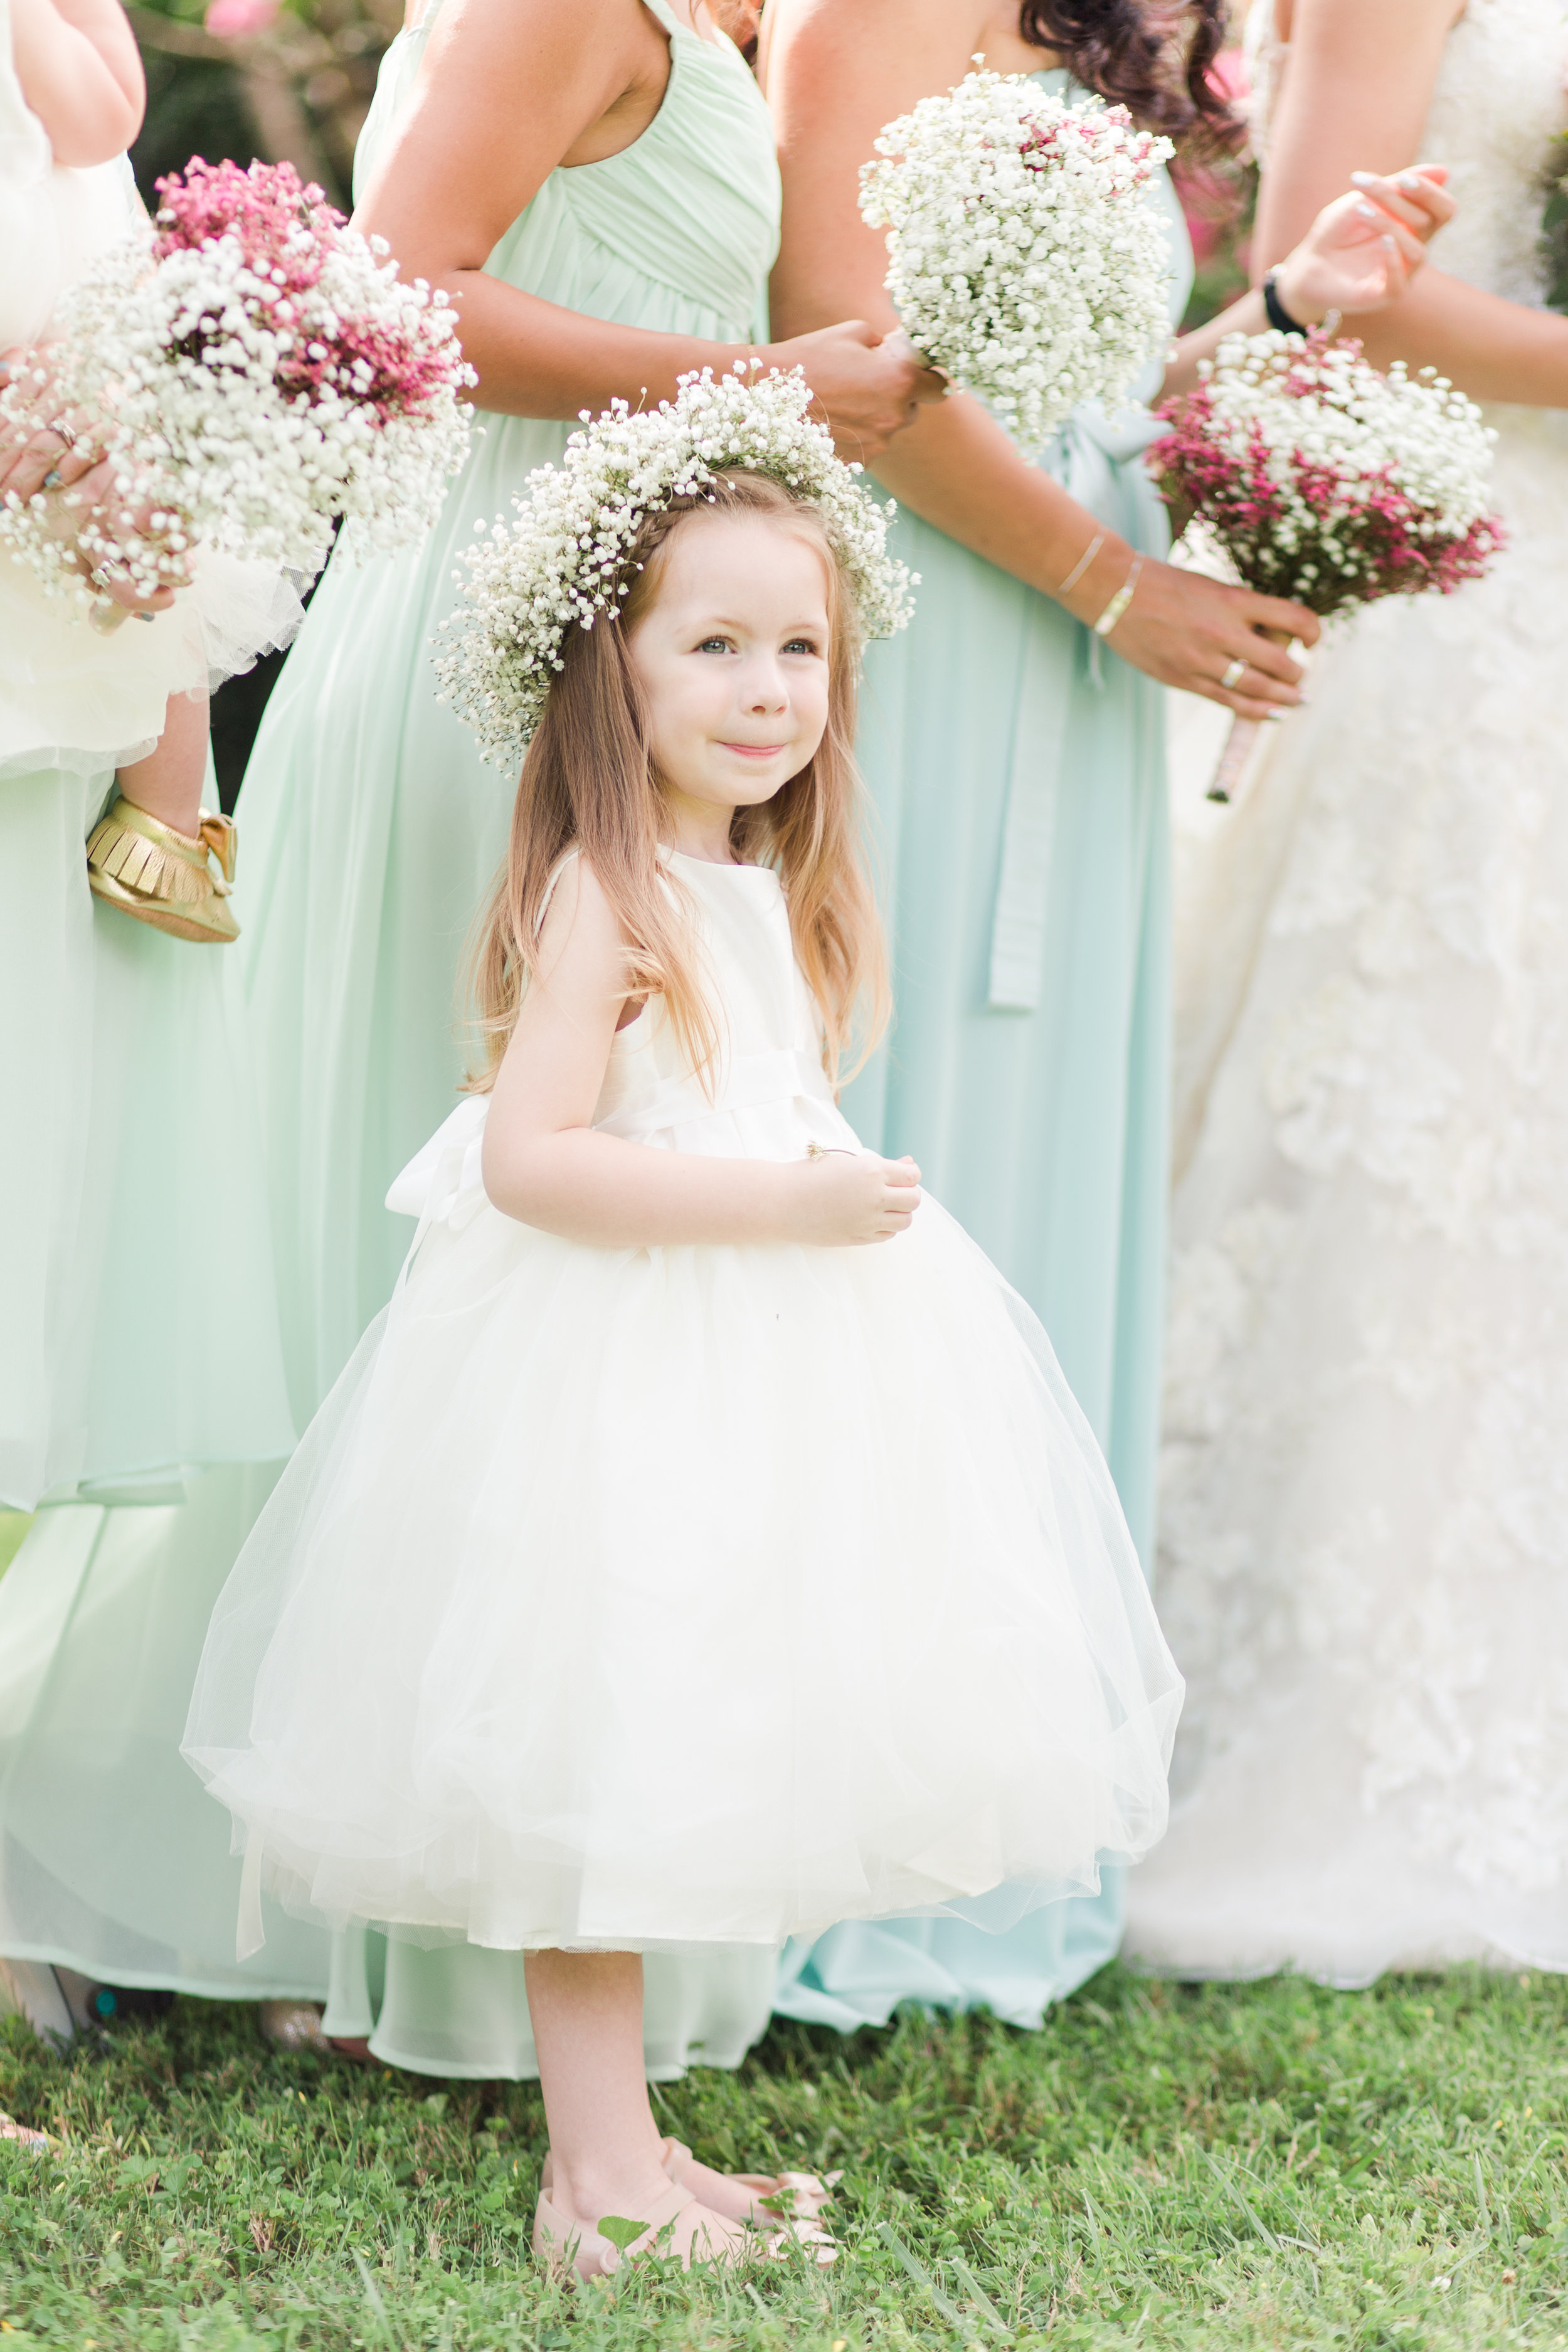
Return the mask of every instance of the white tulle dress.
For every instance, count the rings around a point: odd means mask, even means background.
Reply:
[[[1182,1693],[1107,1472],[1035,1318],[934,1201],[902,1237],[877,1247],[587,1247],[523,1226],[489,1205],[479,1166],[487,1104],[468,1098],[397,1181],[389,1202],[422,1218],[404,1278],[307,1434],[243,1551],[213,1616],[184,1751],[233,1818],[251,1890],[266,1885],[299,1915],[508,1948],[773,1944],[847,1918],[955,1909],[1006,1882],[1019,1908],[1096,1886],[1100,1858],[1142,1854],[1164,1826],[1166,1763]],[[616,1038],[596,1124],[652,1150],[781,1160],[856,1145],[821,1074],[819,1023],[795,960],[784,894],[772,871],[672,859],[695,914],[725,1031],[712,1096],[682,1060],[657,1001]]]

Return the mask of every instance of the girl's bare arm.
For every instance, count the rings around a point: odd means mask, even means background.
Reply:
[[[888,1238],[906,1225],[919,1199],[918,1171],[864,1154],[777,1163],[664,1151],[595,1131],[592,1122],[626,993],[625,950],[615,915],[597,880],[578,857],[563,870],[541,931],[538,963],[495,1084],[482,1147],[485,1189],[493,1205],[519,1221],[577,1242],[607,1248],[793,1242],[843,1245]]]

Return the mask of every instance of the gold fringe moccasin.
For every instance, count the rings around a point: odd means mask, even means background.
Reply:
[[[239,928],[227,903],[235,869],[237,829],[231,818],[202,810],[196,835],[182,835],[121,795],[116,797],[87,842],[89,887],[96,897],[135,919],[176,937],[197,943],[227,944],[237,939]]]

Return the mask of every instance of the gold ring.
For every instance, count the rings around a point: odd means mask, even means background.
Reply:
[[[1238,684],[1248,666],[1245,658],[1234,657],[1226,667],[1220,682],[1225,690],[1233,690]]]

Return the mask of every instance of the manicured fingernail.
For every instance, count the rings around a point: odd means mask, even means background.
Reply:
[[[1376,175],[1363,171],[1352,172],[1350,176],[1352,186],[1369,186],[1376,184]]]
[[[1363,200],[1357,203],[1355,209],[1357,215],[1368,220],[1376,220],[1379,216],[1377,207]]]

